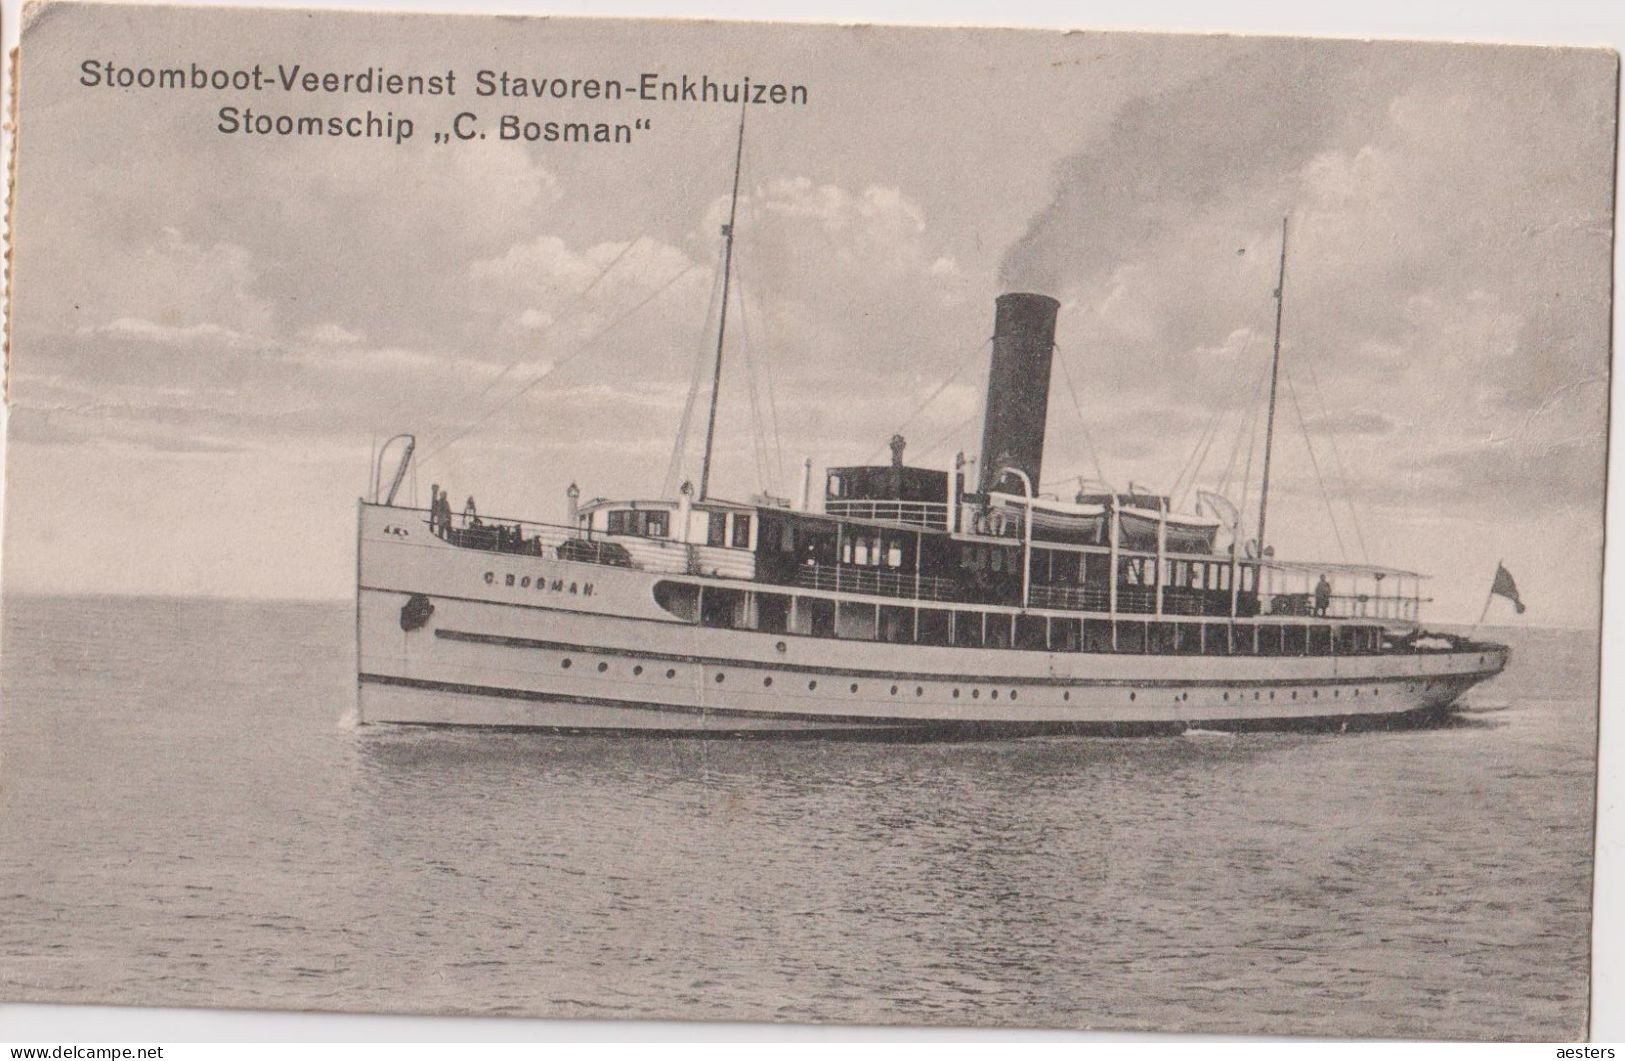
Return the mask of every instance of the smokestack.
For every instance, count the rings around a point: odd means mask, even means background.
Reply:
[[[1058,301],[1042,294],[1006,293],[996,300],[995,326],[985,408],[981,461],[979,471],[979,492],[994,490],[1020,494],[1023,490],[1018,478],[1000,474],[1003,467],[1016,467],[1028,474],[1036,493],[1040,480]]]

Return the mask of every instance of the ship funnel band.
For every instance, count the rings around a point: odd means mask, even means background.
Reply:
[[[985,408],[979,492],[1001,491],[1021,495],[1025,489],[1018,477],[1005,473],[1008,467],[1022,470],[1035,491],[1040,480],[1056,324],[1060,303],[1052,297],[1036,293],[1004,293],[995,301],[995,322]]]

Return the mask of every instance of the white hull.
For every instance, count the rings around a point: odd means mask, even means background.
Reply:
[[[675,731],[718,734],[787,733],[861,733],[929,736],[993,732],[1118,732],[1386,724],[1436,712],[1506,665],[1504,648],[1434,653],[1304,657],[1168,656],[921,646],[711,628],[681,621],[656,605],[652,588],[661,575],[600,565],[459,549],[430,536],[419,512],[363,505],[358,553],[357,629],[361,719],[365,722],[521,727],[569,731]],[[417,595],[434,607],[423,625],[403,630],[402,610]]]

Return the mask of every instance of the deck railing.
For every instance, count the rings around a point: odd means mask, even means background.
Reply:
[[[947,504],[940,502],[917,502],[874,500],[831,500],[825,502],[825,514],[837,517],[914,525],[941,530],[947,526]]]
[[[524,520],[479,518],[476,523],[454,513],[449,524],[432,523],[436,537],[459,547],[521,556],[554,557],[662,572],[748,579],[755,578],[755,554],[735,550],[696,546],[669,539],[607,534],[582,528]],[[809,565],[798,567],[794,584],[810,589],[942,602],[965,600],[955,580],[934,576],[876,570],[850,565]],[[1262,617],[1352,619],[1414,623],[1419,620],[1421,598],[1413,596],[1332,593],[1324,615],[1317,615],[1313,593],[1258,593],[1256,615]],[[1110,593],[1104,585],[1033,585],[1030,589],[1030,606],[1057,610],[1106,613],[1111,607]],[[1167,586],[1163,588],[1162,614],[1172,616],[1229,616],[1230,591]],[[1115,609],[1119,615],[1151,615],[1156,613],[1156,589],[1151,586],[1118,586]],[[909,502],[922,510],[935,508],[940,518],[945,506]],[[1246,600],[1255,594],[1242,593],[1240,599],[1242,617],[1249,615]]]
[[[950,580],[938,577],[870,570],[847,565],[824,565],[808,564],[797,569],[796,584],[804,588],[835,592],[843,592],[939,601],[952,601],[958,599],[957,586]]]

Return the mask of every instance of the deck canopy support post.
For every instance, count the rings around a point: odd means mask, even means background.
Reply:
[[[1022,597],[1021,606],[1024,611],[1030,607],[1030,600],[1033,506],[1034,502],[1034,485],[1026,472],[1021,469],[1007,466],[1000,470],[1000,475],[1011,475],[1019,478],[1023,484],[1025,509],[1023,523],[1022,564]]]
[[[1156,568],[1154,573],[1155,585],[1155,602],[1154,613],[1161,618],[1164,612],[1164,588],[1167,564],[1165,557],[1166,549],[1167,505],[1166,500],[1158,499],[1158,522],[1156,546]]]
[[[1111,649],[1115,652],[1118,646],[1117,628],[1119,560],[1119,519],[1115,491],[1108,495],[1107,503],[1109,556],[1108,583],[1108,613],[1110,617],[1111,639]]]

